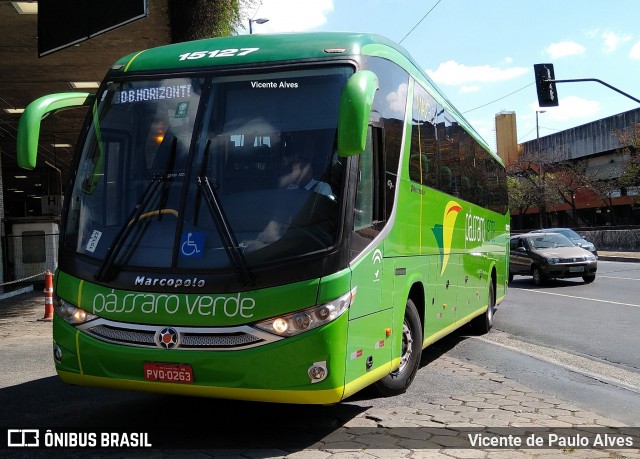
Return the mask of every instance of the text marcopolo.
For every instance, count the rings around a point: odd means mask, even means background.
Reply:
[[[144,276],[137,276],[135,280],[134,285],[172,287],[176,288],[181,287],[204,287],[206,282],[202,279],[196,278],[191,279],[169,278],[155,278]]]

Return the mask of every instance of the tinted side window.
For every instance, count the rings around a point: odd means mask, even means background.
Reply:
[[[437,114],[437,105],[434,99],[420,86],[416,85],[414,90],[411,125],[412,124],[409,166],[409,176],[411,180],[426,186],[438,187],[440,163],[437,144],[437,135],[435,121]]]
[[[409,166],[409,176],[411,180],[503,214],[507,211],[506,171],[482,145],[478,140],[459,123],[451,112],[435,102],[426,89],[416,83],[414,91],[412,118],[411,146]]]
[[[362,60],[363,68],[373,71],[378,77],[380,86],[374,99],[372,110],[375,116],[380,119],[383,130],[383,156],[386,188],[385,207],[385,218],[389,217],[393,208],[398,170],[406,107],[407,92],[409,77],[405,70],[393,63],[385,59],[376,57],[367,57]]]

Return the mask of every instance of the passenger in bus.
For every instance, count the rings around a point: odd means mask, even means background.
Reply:
[[[190,139],[190,132],[185,132],[181,126],[183,121],[170,115],[176,110],[165,107],[161,107],[156,110],[150,124],[145,147],[145,159],[147,168],[152,168],[157,171],[164,171],[172,155],[174,156],[173,160],[172,169],[180,169],[184,170],[186,167],[186,158],[188,154]]]
[[[169,127],[169,117],[165,109],[157,109],[154,114],[153,118],[149,125],[145,148],[145,155],[146,167],[148,168],[152,166],[167,134]]]

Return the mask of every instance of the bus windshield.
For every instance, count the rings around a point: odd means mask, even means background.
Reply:
[[[242,272],[253,266],[326,250],[337,243],[339,209],[342,197],[344,160],[337,156],[335,145],[339,100],[342,88],[353,71],[350,67],[316,67],[306,70],[254,74],[113,80],[107,83],[98,97],[79,162],[66,218],[63,247],[96,260],[97,277],[110,268],[134,267],[202,269],[235,269]]]

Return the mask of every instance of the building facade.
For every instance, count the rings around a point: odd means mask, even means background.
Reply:
[[[526,142],[517,145],[517,156],[514,161],[513,152],[513,143],[504,142],[513,137],[500,131],[506,129],[515,129],[515,113],[503,113],[496,115],[496,125],[498,152],[507,165],[513,165],[517,162],[534,164],[534,174],[540,174],[542,168],[551,173],[558,170],[560,164],[580,164],[580,170],[584,175],[584,184],[577,187],[571,198],[573,206],[558,196],[558,201],[545,209],[547,226],[584,228],[640,225],[640,189],[636,186],[622,187],[616,184],[616,180],[622,173],[629,158],[629,153],[620,142],[617,133],[628,131],[640,122],[640,109],[635,109]],[[519,211],[512,208],[512,228],[521,230],[541,227],[540,209],[531,206],[521,216]],[[514,119],[506,123],[505,117]]]

